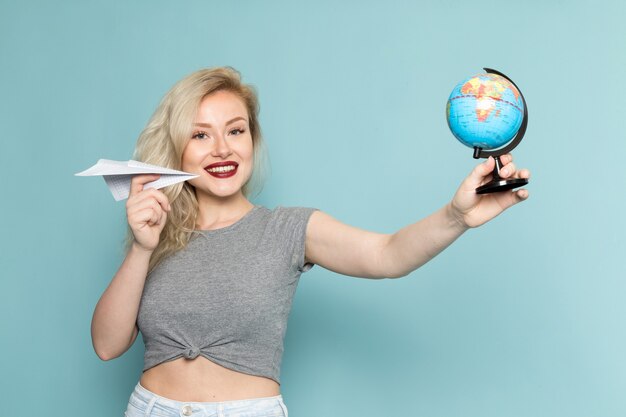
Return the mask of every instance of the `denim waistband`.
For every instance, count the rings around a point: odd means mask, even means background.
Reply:
[[[187,410],[195,415],[199,412],[205,415],[221,415],[226,412],[234,412],[245,409],[261,409],[274,407],[278,405],[284,410],[285,406],[281,395],[270,397],[253,398],[249,399],[211,402],[178,401],[160,396],[150,391],[137,383],[131,396],[129,402],[140,409],[147,411],[147,413],[154,411],[158,414],[166,415],[173,414],[178,415],[183,410]]]

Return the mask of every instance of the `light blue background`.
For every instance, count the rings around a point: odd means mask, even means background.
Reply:
[[[258,204],[316,206],[350,225],[390,233],[429,214],[445,204],[475,163],[469,150],[455,141],[445,122],[445,103],[454,84],[488,66],[508,74],[523,90],[531,113],[527,135],[515,153],[517,164],[531,169],[530,199],[481,228],[469,232],[436,259],[404,279],[375,281],[344,277],[317,267],[302,276],[290,319],[282,372],[282,393],[293,417],[334,416],[521,416],[626,416],[625,274],[624,153],[626,6],[617,1],[326,1],[135,1],[2,1],[0,7],[1,240],[0,245],[0,392],[3,416],[121,416],[141,372],[143,348],[140,338],[124,357],[102,363],[91,348],[90,325],[93,308],[121,262],[125,222],[124,203],[115,203],[101,179],[72,176],[102,158],[129,159],[138,135],[160,99],[176,80],[203,66],[232,65],[260,90],[261,118],[272,161],[272,173]]]

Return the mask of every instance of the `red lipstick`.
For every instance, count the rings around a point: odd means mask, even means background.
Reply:
[[[223,162],[219,162],[211,164],[203,168],[212,176],[218,178],[228,178],[236,174],[238,166],[238,163],[231,161],[227,161]]]

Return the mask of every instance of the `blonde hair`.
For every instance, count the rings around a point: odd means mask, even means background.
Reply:
[[[258,119],[259,107],[256,91],[253,86],[242,83],[239,72],[230,67],[218,67],[196,71],[176,83],[166,94],[138,138],[133,158],[140,161],[173,169],[180,170],[183,151],[191,137],[193,126],[200,102],[208,95],[218,91],[228,91],[238,96],[246,106],[254,151],[254,162],[252,174],[242,190],[246,198],[260,192],[266,168],[267,156]],[[153,270],[163,259],[186,246],[194,233],[198,212],[198,206],[194,187],[187,182],[183,182],[161,189],[169,200],[172,207],[160,236],[160,240],[151,257],[149,265],[149,271]],[[132,231],[129,226],[126,241],[126,249],[129,249],[134,239]]]

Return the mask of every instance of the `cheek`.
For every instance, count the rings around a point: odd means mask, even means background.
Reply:
[[[251,138],[249,141],[239,144],[242,146],[238,146],[237,152],[240,157],[245,163],[245,175],[248,179],[252,174],[254,167],[254,151]]]
[[[252,164],[254,157],[254,151],[251,147],[249,150],[248,148],[246,155],[246,159],[248,159]]]
[[[186,168],[193,167],[198,161],[198,153],[196,147],[190,142],[185,148],[182,155],[181,160],[181,168],[184,172]]]
[[[248,169],[248,176],[249,178],[252,174],[253,169],[254,171],[254,151],[251,149],[248,154],[247,161],[248,159],[248,165],[247,163]]]
[[[253,158],[253,146],[251,137],[243,137],[237,138],[237,140],[230,143],[231,150],[243,161],[248,161]]]
[[[248,140],[242,148],[242,155],[245,155],[246,160],[247,159],[252,160],[254,156],[254,149],[253,145],[252,140],[250,137]]]

